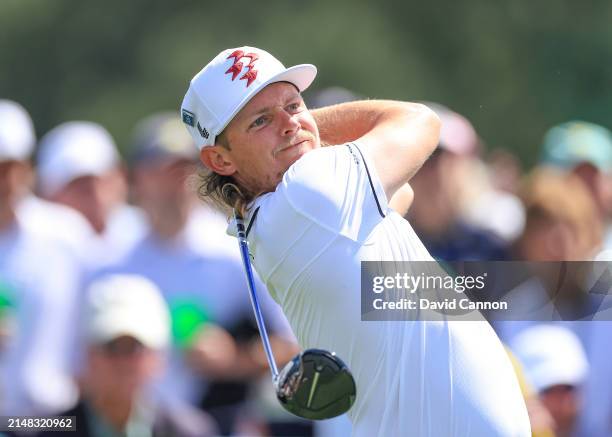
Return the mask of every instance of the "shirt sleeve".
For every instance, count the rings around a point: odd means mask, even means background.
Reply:
[[[373,164],[367,154],[367,149],[356,143],[349,143],[343,145],[321,148],[307,154],[290,167],[284,177],[279,189],[293,209],[319,225],[353,240],[363,242],[375,227],[388,213],[388,204],[386,196]]]

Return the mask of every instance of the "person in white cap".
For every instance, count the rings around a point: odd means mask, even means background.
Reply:
[[[21,226],[39,234],[43,234],[56,242],[76,259],[82,256],[83,243],[93,235],[92,230],[86,221],[77,213],[67,207],[48,202],[34,195],[31,190],[35,178],[30,161],[36,140],[32,121],[26,110],[18,103],[8,100],[0,100],[0,158],[3,168],[2,175],[11,181],[11,190],[4,193],[5,198],[0,205],[0,228],[13,220],[18,220]]]
[[[75,388],[70,379],[71,362],[71,347],[74,343],[73,333],[77,287],[80,280],[80,268],[75,259],[74,243],[65,227],[73,223],[72,234],[79,236],[79,221],[61,207],[54,208],[34,197],[30,191],[32,175],[29,160],[35,140],[31,119],[23,107],[12,101],[0,100],[0,299],[4,304],[0,316],[0,327],[3,331],[3,342],[0,357],[0,414],[43,414],[65,407],[74,398]],[[43,220],[33,213],[42,213]]]
[[[131,436],[150,436],[200,437],[216,435],[216,425],[207,415],[183,404],[167,404],[159,402],[150,392],[151,384],[163,369],[166,349],[169,345],[171,324],[168,308],[158,288],[146,278],[135,275],[109,275],[96,279],[87,289],[84,324],[83,328],[86,337],[87,351],[85,366],[80,377],[81,396],[76,406],[58,415],[75,417],[77,435],[82,437],[126,435]],[[49,432],[41,435],[66,435]]]
[[[526,377],[538,394],[543,404],[547,408],[555,422],[556,437],[565,437],[573,435],[575,424],[581,409],[581,400],[582,390],[588,374],[589,367],[585,353],[578,337],[570,330],[560,325],[541,324],[526,329],[516,336],[511,343],[511,348],[524,367]]]
[[[111,136],[102,126],[91,122],[74,121],[59,125],[46,134],[40,141],[38,155],[38,184],[41,195],[51,201],[68,206],[82,214],[90,224],[99,238],[97,245],[92,245],[89,249],[91,269],[108,264],[120,258],[143,234],[146,227],[144,217],[138,209],[125,203],[127,196],[127,185],[120,168],[120,158],[115,144]]]
[[[406,220],[387,206],[394,193],[408,181],[437,145],[440,126],[438,117],[424,105],[392,101],[361,101],[308,111],[300,95],[315,79],[316,68],[309,64],[286,68],[268,52],[252,47],[242,47],[221,52],[193,78],[181,106],[182,119],[200,149],[200,158],[209,171],[203,175],[202,193],[230,210],[235,208],[244,216],[253,263],[273,298],[281,305],[302,347],[315,347],[335,351],[347,364],[356,379],[357,399],[349,412],[354,436],[530,436],[528,415],[510,361],[491,327],[485,322],[363,322],[360,318],[360,261],[394,261],[432,260]]]
[[[19,202],[26,196],[31,179],[31,174],[28,162],[35,140],[32,122],[24,108],[15,102],[0,99],[0,176],[2,180],[0,187],[0,229],[4,229],[11,225],[16,219],[16,208]]]

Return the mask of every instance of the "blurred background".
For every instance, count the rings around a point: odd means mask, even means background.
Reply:
[[[60,122],[71,119],[95,120],[110,129],[121,149],[125,149],[133,123],[153,111],[177,109],[191,77],[222,48],[249,45],[264,47],[287,65],[308,62],[318,65],[320,73],[311,91],[338,84],[366,97],[439,101],[469,117],[488,146],[513,150],[527,164],[533,164],[536,150],[547,127],[576,117],[611,127],[612,69],[612,4],[604,0],[581,2],[546,0],[535,3],[525,0],[502,3],[474,0],[459,3],[439,0],[420,3],[397,1],[314,1],[272,0],[261,4],[242,0],[220,3],[190,0],[175,2],[136,0],[128,2],[113,0],[98,4],[70,1],[3,0],[0,5],[0,52],[3,58],[0,73],[0,94],[23,103],[36,121],[36,132],[41,134]]]
[[[367,97],[426,102],[442,118],[441,144],[411,182],[412,189],[397,204],[433,256],[438,260],[612,261],[612,2],[601,0],[491,3],[483,0],[411,2],[362,0],[233,2],[114,0],[98,3],[67,0],[1,0],[0,15],[0,414],[75,414],[82,425],[78,435],[115,435],[212,436],[350,436],[348,418],[313,424],[284,414],[273,398],[266,363],[251,312],[235,240],[225,235],[226,218],[197,199],[197,153],[178,117],[178,109],[191,77],[222,49],[246,45],[265,48],[287,65],[314,63],[320,71],[304,98],[311,108]],[[612,436],[612,322],[501,322],[494,326],[513,359],[529,410],[535,436]],[[539,308],[551,301],[570,318],[591,306],[588,277],[558,287],[553,274],[543,273],[517,288],[522,304]],[[259,282],[267,324],[278,361],[284,363],[299,350],[287,321]]]

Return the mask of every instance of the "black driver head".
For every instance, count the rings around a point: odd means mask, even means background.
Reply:
[[[347,412],[354,403],[356,395],[356,386],[353,376],[344,362],[333,353],[318,349],[308,349],[299,354],[286,364],[280,373],[275,383],[277,397],[284,408],[295,415],[304,418],[312,420],[320,420],[332,418]]]

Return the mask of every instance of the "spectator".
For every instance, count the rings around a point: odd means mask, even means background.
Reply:
[[[576,273],[576,269],[571,270],[572,274],[561,275],[562,261],[588,261],[596,253],[601,242],[601,221],[596,212],[596,206],[583,183],[577,177],[549,168],[536,168],[526,178],[518,191],[526,209],[526,227],[513,248],[515,258],[533,263],[533,274],[503,298],[514,309],[513,316],[521,321],[495,323],[495,327],[503,341],[509,342],[521,330],[540,320],[573,320],[590,315],[601,303],[602,295],[587,294],[584,278]]]
[[[468,197],[476,197],[484,194],[482,179],[478,179],[478,183],[473,183],[474,171],[474,156],[477,151],[479,142],[477,134],[467,119],[439,105],[433,105],[434,109],[441,118],[442,128],[439,146],[412,179],[410,183],[414,191],[414,199],[408,214],[410,221],[421,239],[434,258],[445,260],[476,260],[505,259],[507,255],[505,249],[506,244],[503,239],[481,225],[477,226],[468,222],[463,216],[464,205],[462,200]],[[494,217],[489,203],[488,213],[489,223]],[[466,195],[468,188],[470,195]],[[502,208],[493,208],[494,211]]]
[[[599,251],[602,238],[602,218],[597,212],[597,207],[587,188],[580,179],[573,175],[564,174],[557,170],[544,168],[538,168],[529,174],[520,190],[520,196],[525,206],[527,213],[525,230],[517,242],[518,253],[521,259],[532,261],[548,261],[589,260]]]
[[[51,240],[67,252],[77,262],[82,258],[85,243],[93,236],[93,231],[85,219],[70,208],[47,201],[33,195],[32,188],[35,177],[30,161],[31,155],[36,141],[33,125],[28,113],[22,106],[15,102],[7,100],[0,100],[0,141],[4,150],[5,158],[11,157],[10,172],[14,184],[20,186],[10,204],[21,226],[30,230]],[[10,174],[7,169],[6,175]]]
[[[586,293],[590,288],[586,281],[590,278],[576,274],[575,264],[569,264],[565,261],[587,261],[592,259],[601,247],[603,223],[596,204],[588,189],[579,177],[556,168],[544,167],[532,171],[521,186],[520,195],[525,205],[527,213],[526,226],[515,247],[517,258],[529,261],[536,261],[536,276],[513,290],[509,299],[515,302],[510,304],[523,310],[532,309],[532,313],[525,312],[524,321],[500,322],[495,325],[500,337],[512,344],[513,339],[537,320],[573,320],[592,317],[605,302],[606,294]],[[612,378],[609,371],[611,334],[609,322],[561,322],[560,324],[578,336],[587,355],[590,369],[584,382],[583,391],[584,408],[580,410],[576,435],[592,437],[608,436],[612,431]],[[562,266],[572,273],[560,275]],[[552,264],[545,261],[558,261],[562,264]]]
[[[167,307],[157,287],[145,278],[133,275],[112,275],[95,280],[88,289],[84,330],[87,337],[87,359],[81,379],[81,393],[78,403],[71,409],[59,415],[76,417],[77,435],[82,437],[95,436],[113,436],[196,437],[213,436],[216,428],[210,418],[193,408],[175,403],[171,405],[151,401],[152,397],[147,396],[147,389],[152,380],[161,372],[164,361],[164,350],[168,346],[170,335],[170,318]],[[41,435],[65,435],[60,432],[46,432]]]
[[[558,437],[567,437],[572,435],[579,413],[582,408],[581,392],[588,372],[588,365],[585,353],[579,339],[569,330],[558,325],[539,325],[527,329],[516,336],[511,345],[512,349],[524,367],[528,379],[539,395],[540,399],[551,415],[555,424],[555,432]]]
[[[145,223],[143,215],[139,210],[126,204],[127,192],[127,185],[121,170],[119,157],[114,141],[110,135],[102,126],[88,122],[68,122],[56,127],[41,139],[38,156],[39,190],[44,197],[52,201],[69,206],[83,215],[99,237],[88,249],[90,268],[111,263],[123,255],[143,235]]]
[[[597,206],[597,215],[603,222],[605,226],[604,242],[605,248],[612,248],[612,227],[610,223],[612,212],[612,135],[609,130],[596,124],[580,121],[571,121],[552,127],[545,135],[542,147],[542,155],[541,160],[543,164],[555,167],[571,173],[578,177],[585,184]]]
[[[76,296],[80,276],[74,257],[60,235],[66,223],[57,220],[64,215],[61,209],[47,208],[45,204],[32,199],[31,205],[48,220],[47,226],[36,226],[43,221],[27,212],[22,206],[31,196],[30,189],[32,174],[28,159],[35,143],[31,120],[23,108],[14,102],[3,100],[0,104],[0,291],[3,308],[0,318],[3,334],[3,343],[0,352],[0,414],[44,414],[63,408],[75,399],[76,390],[70,379],[70,348],[73,344]],[[57,226],[57,236],[52,233],[50,226]]]

